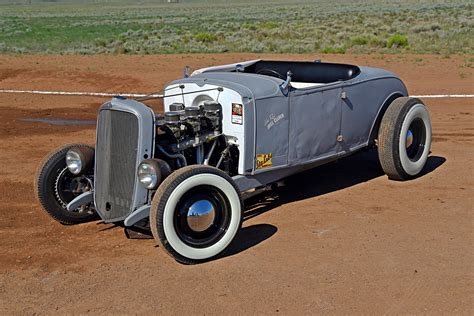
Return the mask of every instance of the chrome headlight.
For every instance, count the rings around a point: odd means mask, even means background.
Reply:
[[[66,157],[66,163],[69,170],[72,174],[77,175],[81,172],[83,167],[83,163],[81,159],[80,154],[76,151],[72,149],[67,152]]]
[[[78,175],[87,170],[92,163],[94,155],[94,150],[89,147],[71,147],[66,154],[66,164],[69,171],[74,175]]]
[[[169,165],[164,161],[160,159],[147,159],[142,161],[139,166],[137,171],[137,175],[140,182],[146,189],[153,190],[157,188],[161,181],[171,173],[171,169]]]

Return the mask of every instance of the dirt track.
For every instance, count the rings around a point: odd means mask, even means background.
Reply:
[[[94,119],[98,107],[105,98],[0,94],[0,314],[21,313],[142,313],[160,312],[165,314],[280,313],[385,314],[423,313],[474,314],[474,267],[473,174],[474,140],[473,99],[425,99],[432,116],[434,134],[431,156],[423,176],[408,182],[390,182],[383,174],[373,153],[366,153],[290,178],[287,186],[248,206],[243,230],[224,258],[196,266],[179,265],[157,248],[154,240],[127,240],[121,227],[96,222],[75,226],[63,226],[48,218],[35,200],[32,187],[34,171],[41,158],[50,150],[65,143],[77,142],[94,143],[94,126],[67,127],[20,121],[24,118],[52,117]],[[226,55],[102,56],[0,56],[0,89],[37,89],[66,91],[143,92],[158,91],[168,82],[181,76],[183,67],[188,64],[192,68],[261,57],[247,54]],[[463,65],[468,57],[414,56],[379,56],[323,56],[324,61],[343,61],[391,69],[403,78],[412,94],[474,93],[474,70]],[[274,59],[315,59],[315,56],[270,56]]]

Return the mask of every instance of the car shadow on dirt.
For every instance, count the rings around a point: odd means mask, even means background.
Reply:
[[[316,197],[353,186],[385,175],[379,163],[377,152],[373,150],[369,150],[333,163],[321,166],[287,178],[282,186],[245,200],[245,209],[243,215],[244,222],[250,219],[272,210],[284,204]],[[222,255],[218,256],[215,260],[235,255],[259,244],[272,237],[279,229],[273,225],[262,223],[245,226],[241,229],[231,244]],[[153,238],[147,222],[143,222],[142,224],[131,228],[125,228],[125,232],[128,238],[137,239],[149,239]],[[446,161],[445,157],[430,156],[424,169],[418,177],[422,177],[434,171]],[[103,229],[106,230],[118,227],[114,225]]]
[[[219,259],[237,254],[257,245],[264,241],[268,239],[276,233],[278,229],[274,225],[268,224],[257,224],[243,227],[242,227],[235,238],[230,245],[218,258]]]
[[[379,163],[378,156],[376,150],[368,150],[350,157],[342,159],[336,162],[321,166],[290,177],[284,181],[284,185],[273,190],[268,191],[258,196],[253,197],[246,201],[246,209],[244,212],[244,221],[260,215],[280,206],[289,203],[319,196],[347,188],[385,175]],[[417,178],[422,177],[432,172],[442,165],[447,160],[443,157],[437,156],[430,156],[427,161],[426,166]]]

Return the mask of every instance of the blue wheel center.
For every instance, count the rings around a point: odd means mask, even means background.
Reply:
[[[413,144],[414,136],[412,131],[410,130],[408,130],[406,137],[406,148],[408,148]]]

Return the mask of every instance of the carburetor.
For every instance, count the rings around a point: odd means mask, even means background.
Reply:
[[[168,129],[173,135],[176,139],[180,139],[184,134],[185,132],[181,126],[181,113],[178,111],[169,111],[164,114],[164,121],[165,125]]]
[[[180,142],[189,137],[197,137],[197,140],[203,133],[210,132],[215,134],[220,132],[222,116],[221,113],[221,105],[216,101],[205,101],[201,106],[190,106],[186,107],[183,103],[172,103],[169,108],[169,112],[165,113],[161,124],[159,124],[160,128],[175,139],[175,141]]]
[[[208,128],[211,130],[217,130],[220,128],[221,122],[221,105],[216,101],[205,101],[203,104],[204,118],[207,122]]]
[[[201,112],[199,107],[189,106],[191,107],[185,107],[184,114],[182,118],[182,122],[187,128],[190,134],[193,135],[199,134],[201,130],[201,121],[200,116]]]

